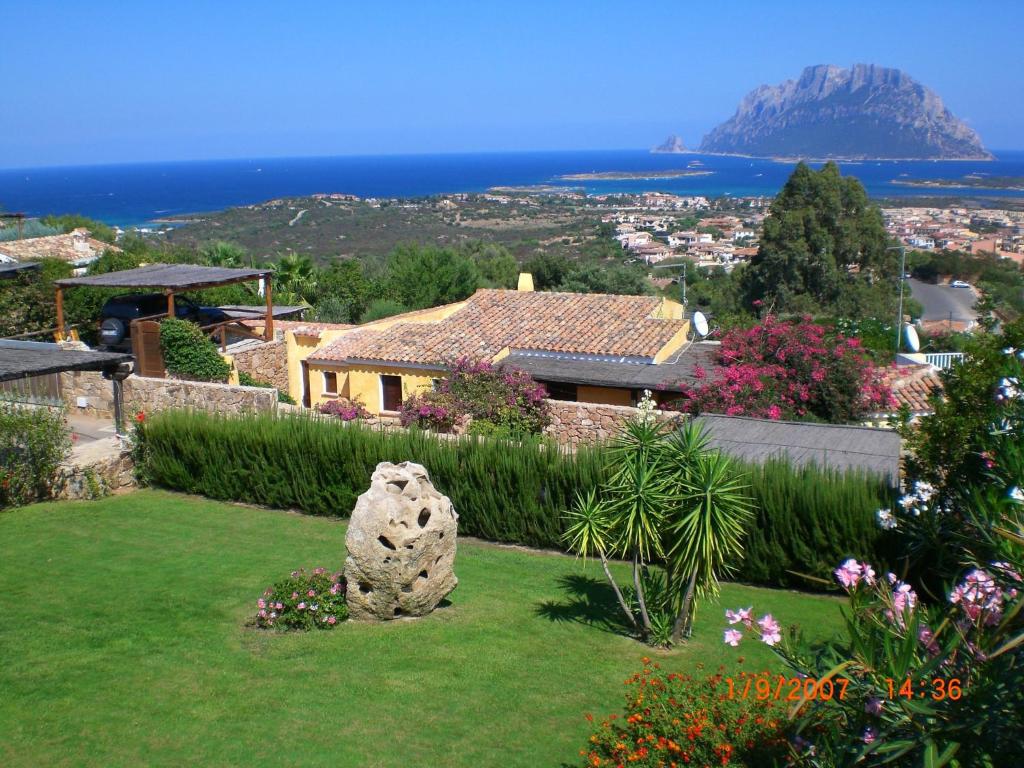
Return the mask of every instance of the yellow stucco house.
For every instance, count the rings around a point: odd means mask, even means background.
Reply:
[[[287,331],[290,395],[312,408],[334,398],[358,399],[375,416],[395,413],[411,393],[433,387],[453,361],[462,357],[525,369],[548,388],[551,398],[618,405],[634,405],[643,389],[670,390],[673,382],[693,378],[693,369],[711,354],[707,344],[696,344],[689,340],[689,326],[682,304],[658,297],[536,292],[525,274],[518,290],[481,289],[464,301],[396,316],[358,326],[299,324]]]

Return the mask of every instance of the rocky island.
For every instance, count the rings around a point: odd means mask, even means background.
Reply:
[[[633,172],[625,171],[614,171],[568,174],[557,176],[558,180],[565,181],[613,181],[636,180],[669,179],[711,175],[714,171],[704,170],[679,169],[681,170],[650,171],[650,170]]]
[[[946,109],[939,96],[898,69],[859,63],[848,69],[830,65],[807,66],[799,78],[776,85],[761,85],[743,98],[735,114],[704,137],[698,152],[766,157],[863,160],[898,159],[992,159],[976,132]]]
[[[664,142],[651,150],[652,153],[681,154],[691,152],[686,147],[682,139],[677,135],[670,135]]]

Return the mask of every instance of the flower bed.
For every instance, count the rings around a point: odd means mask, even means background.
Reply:
[[[332,629],[349,616],[345,598],[346,586],[344,576],[340,573],[328,573],[327,569],[319,567],[308,573],[303,569],[292,572],[289,577],[270,586],[257,601],[256,626],[267,629],[274,628],[295,630]]]

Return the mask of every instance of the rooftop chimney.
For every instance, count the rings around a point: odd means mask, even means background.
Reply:
[[[535,289],[532,274],[527,272],[519,273],[517,290],[524,292],[533,292]]]

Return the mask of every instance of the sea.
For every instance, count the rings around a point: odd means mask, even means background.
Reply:
[[[794,162],[699,154],[656,154],[643,150],[610,150],[458,154],[316,157],[170,162],[0,170],[0,210],[38,216],[54,213],[77,213],[121,227],[143,226],[167,216],[208,212],[282,197],[326,193],[348,193],[361,197],[412,198],[444,193],[481,192],[493,187],[549,185],[595,194],[655,191],[684,195],[751,196],[776,194],[794,168]],[[994,161],[871,161],[840,163],[843,174],[857,176],[873,198],[933,195],[982,200],[1003,197],[1024,198],[1024,190],[949,189],[932,190],[902,185],[898,182],[961,178],[967,174],[1024,178],[1024,151],[1002,151]],[[707,174],[674,178],[568,181],[558,177],[578,173],[667,171],[704,170]]]

